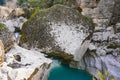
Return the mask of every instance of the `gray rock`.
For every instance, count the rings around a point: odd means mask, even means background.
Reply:
[[[77,68],[78,66],[78,69],[85,69],[96,77],[99,78],[97,75],[98,71],[100,71],[103,75],[105,78],[105,80],[111,80],[113,76],[116,80],[120,80],[120,72],[119,70],[120,66],[119,62],[120,58],[120,25],[119,26],[120,18],[119,20],[120,12],[120,0],[77,0],[80,8],[82,9],[82,14],[87,16],[92,17],[94,23],[96,24],[94,33],[93,34],[91,42],[89,46],[89,48],[87,52],[84,56],[79,62],[75,62],[74,65],[75,63]],[[109,77],[105,74],[108,73],[110,74]],[[75,65],[73,66],[74,68],[75,66]],[[73,65],[69,65],[71,66]]]

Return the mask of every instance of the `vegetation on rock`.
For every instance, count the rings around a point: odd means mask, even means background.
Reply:
[[[99,80],[107,80],[105,79],[110,80],[116,80],[113,76],[112,77],[108,71],[105,71],[105,74],[102,74],[99,70],[97,74]],[[95,78],[92,79],[95,80]]]
[[[115,49],[119,47],[119,46],[114,43],[112,43],[106,48],[110,48]]]
[[[4,45],[5,51],[8,51],[10,48],[11,50],[11,48],[13,45],[14,44],[13,33],[11,33],[8,29],[5,24],[1,23],[0,24],[0,37]]]
[[[0,32],[4,31],[5,29],[6,31],[6,28],[5,24],[1,23],[0,24]]]
[[[73,0],[18,0],[18,5],[21,6],[29,5],[29,6],[34,8],[37,7],[44,9],[42,8],[48,8],[56,4],[62,4],[70,6],[74,3],[76,2]]]

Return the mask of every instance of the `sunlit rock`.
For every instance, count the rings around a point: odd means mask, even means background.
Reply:
[[[0,80],[10,80],[8,79],[13,80],[44,80],[46,78],[50,68],[50,66],[52,62],[51,60],[44,57],[44,55],[39,52],[38,52],[34,50],[27,50],[20,47],[16,45],[7,53],[6,52],[5,58],[5,62],[4,62],[2,67],[0,69]]]

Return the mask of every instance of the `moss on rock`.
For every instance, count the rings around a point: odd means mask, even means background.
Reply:
[[[76,1],[72,0],[28,0],[28,2],[32,8],[33,7],[46,8],[48,8],[56,4],[62,4],[70,6],[71,5]]]
[[[1,23],[0,24],[0,32],[4,31],[5,29],[6,31],[6,28],[5,24]]]
[[[106,48],[110,48],[115,49],[119,47],[119,46],[113,43],[107,46],[109,47]]]
[[[26,42],[24,40],[28,39],[32,39],[36,40],[37,39],[38,41],[38,37],[40,40],[40,36],[45,35],[46,35],[45,39],[50,36],[50,34],[44,32],[48,31],[49,33],[50,29],[49,31],[47,26],[50,26],[51,22],[65,22],[67,24],[71,25],[70,23],[78,24],[80,23],[85,26],[88,25],[87,27],[90,26],[92,27],[88,27],[92,30],[94,29],[93,25],[94,25],[91,18],[89,18],[80,14],[77,10],[69,8],[68,6],[64,6],[64,5],[57,4],[50,8],[40,10],[39,8],[35,8],[35,10],[34,10],[32,15],[31,16],[23,25],[22,32],[22,37],[20,38],[24,38],[22,40],[22,42]],[[35,35],[39,34],[37,35],[40,35],[36,37]],[[30,41],[26,40],[29,42],[33,40],[28,40]],[[42,44],[42,39],[41,42]],[[49,36],[47,36],[48,34]],[[49,41],[51,41],[50,39]]]

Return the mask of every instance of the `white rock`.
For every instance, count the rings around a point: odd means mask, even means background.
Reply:
[[[45,76],[42,75],[46,74],[45,75],[48,73],[50,65],[52,62],[51,60],[44,57],[44,55],[39,52],[38,52],[34,50],[27,50],[18,46],[15,44],[14,48],[9,51],[6,55],[6,60],[3,64],[3,65],[0,69],[0,74],[3,76],[0,76],[0,80],[22,80],[26,79],[39,80],[43,80]],[[19,55],[21,59],[20,61],[17,60],[17,56],[16,58],[15,55]]]

